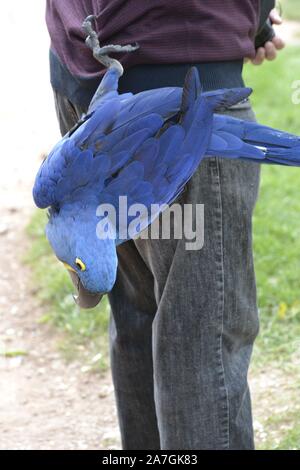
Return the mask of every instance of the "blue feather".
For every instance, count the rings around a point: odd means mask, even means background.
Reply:
[[[117,94],[118,76],[112,69],[106,73],[92,101],[87,114],[78,123],[53,149],[38,172],[33,190],[34,200],[39,207],[51,207],[47,236],[57,256],[73,268],[85,289],[91,292],[101,292],[110,290],[115,282],[117,266],[116,246],[132,236],[122,232],[133,222],[136,235],[159,215],[164,205],[174,202],[203,159],[212,156],[239,159],[262,163],[300,166],[300,138],[265,126],[214,113],[247,98],[251,92],[249,88],[226,89],[209,92],[202,92],[197,70],[193,68],[188,72],[183,88],[165,88],[147,91],[134,95],[127,93],[123,95]],[[121,220],[109,211],[110,207],[119,209],[119,196],[127,196],[127,205],[144,204],[140,220],[136,222],[134,215],[123,214]],[[79,272],[74,260],[78,257],[82,258],[87,266],[86,272]],[[108,231],[116,234],[114,239],[105,238]],[[106,204],[105,214],[101,212],[101,204]],[[157,209],[150,215],[150,210],[154,203]]]

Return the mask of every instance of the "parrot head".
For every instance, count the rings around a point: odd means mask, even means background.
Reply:
[[[99,239],[96,232],[96,224],[95,211],[86,207],[81,209],[71,206],[59,210],[51,209],[49,215],[49,221],[46,228],[46,234],[50,244],[59,261],[61,261],[67,269],[74,284],[77,290],[77,295],[73,298],[79,306],[83,308],[91,308],[97,305],[100,301],[103,295],[111,290],[116,280],[117,266],[117,257],[115,240],[111,239]]]

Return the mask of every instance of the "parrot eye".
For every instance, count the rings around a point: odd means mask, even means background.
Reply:
[[[86,267],[82,260],[80,258],[76,258],[75,262],[76,266],[81,270],[79,271],[85,271],[86,269]]]

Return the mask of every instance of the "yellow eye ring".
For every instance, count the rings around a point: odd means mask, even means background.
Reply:
[[[80,258],[76,258],[75,262],[76,266],[81,270],[79,271],[85,271],[86,269],[86,267],[82,260]]]

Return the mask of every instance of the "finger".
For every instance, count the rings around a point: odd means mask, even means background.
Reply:
[[[282,38],[278,36],[274,36],[274,39],[273,37],[272,42],[277,50],[281,50],[282,49],[285,47],[285,43]]]
[[[264,61],[265,57],[265,49],[262,47],[261,47],[257,49],[256,55],[254,59],[252,59],[252,63],[255,65],[259,65]]]
[[[269,17],[270,17],[271,22],[278,25],[282,24],[282,19],[276,8],[274,8],[270,13]]]
[[[265,50],[265,56],[267,60],[271,61],[275,59],[277,54],[275,45],[271,41],[267,41],[264,46]]]

